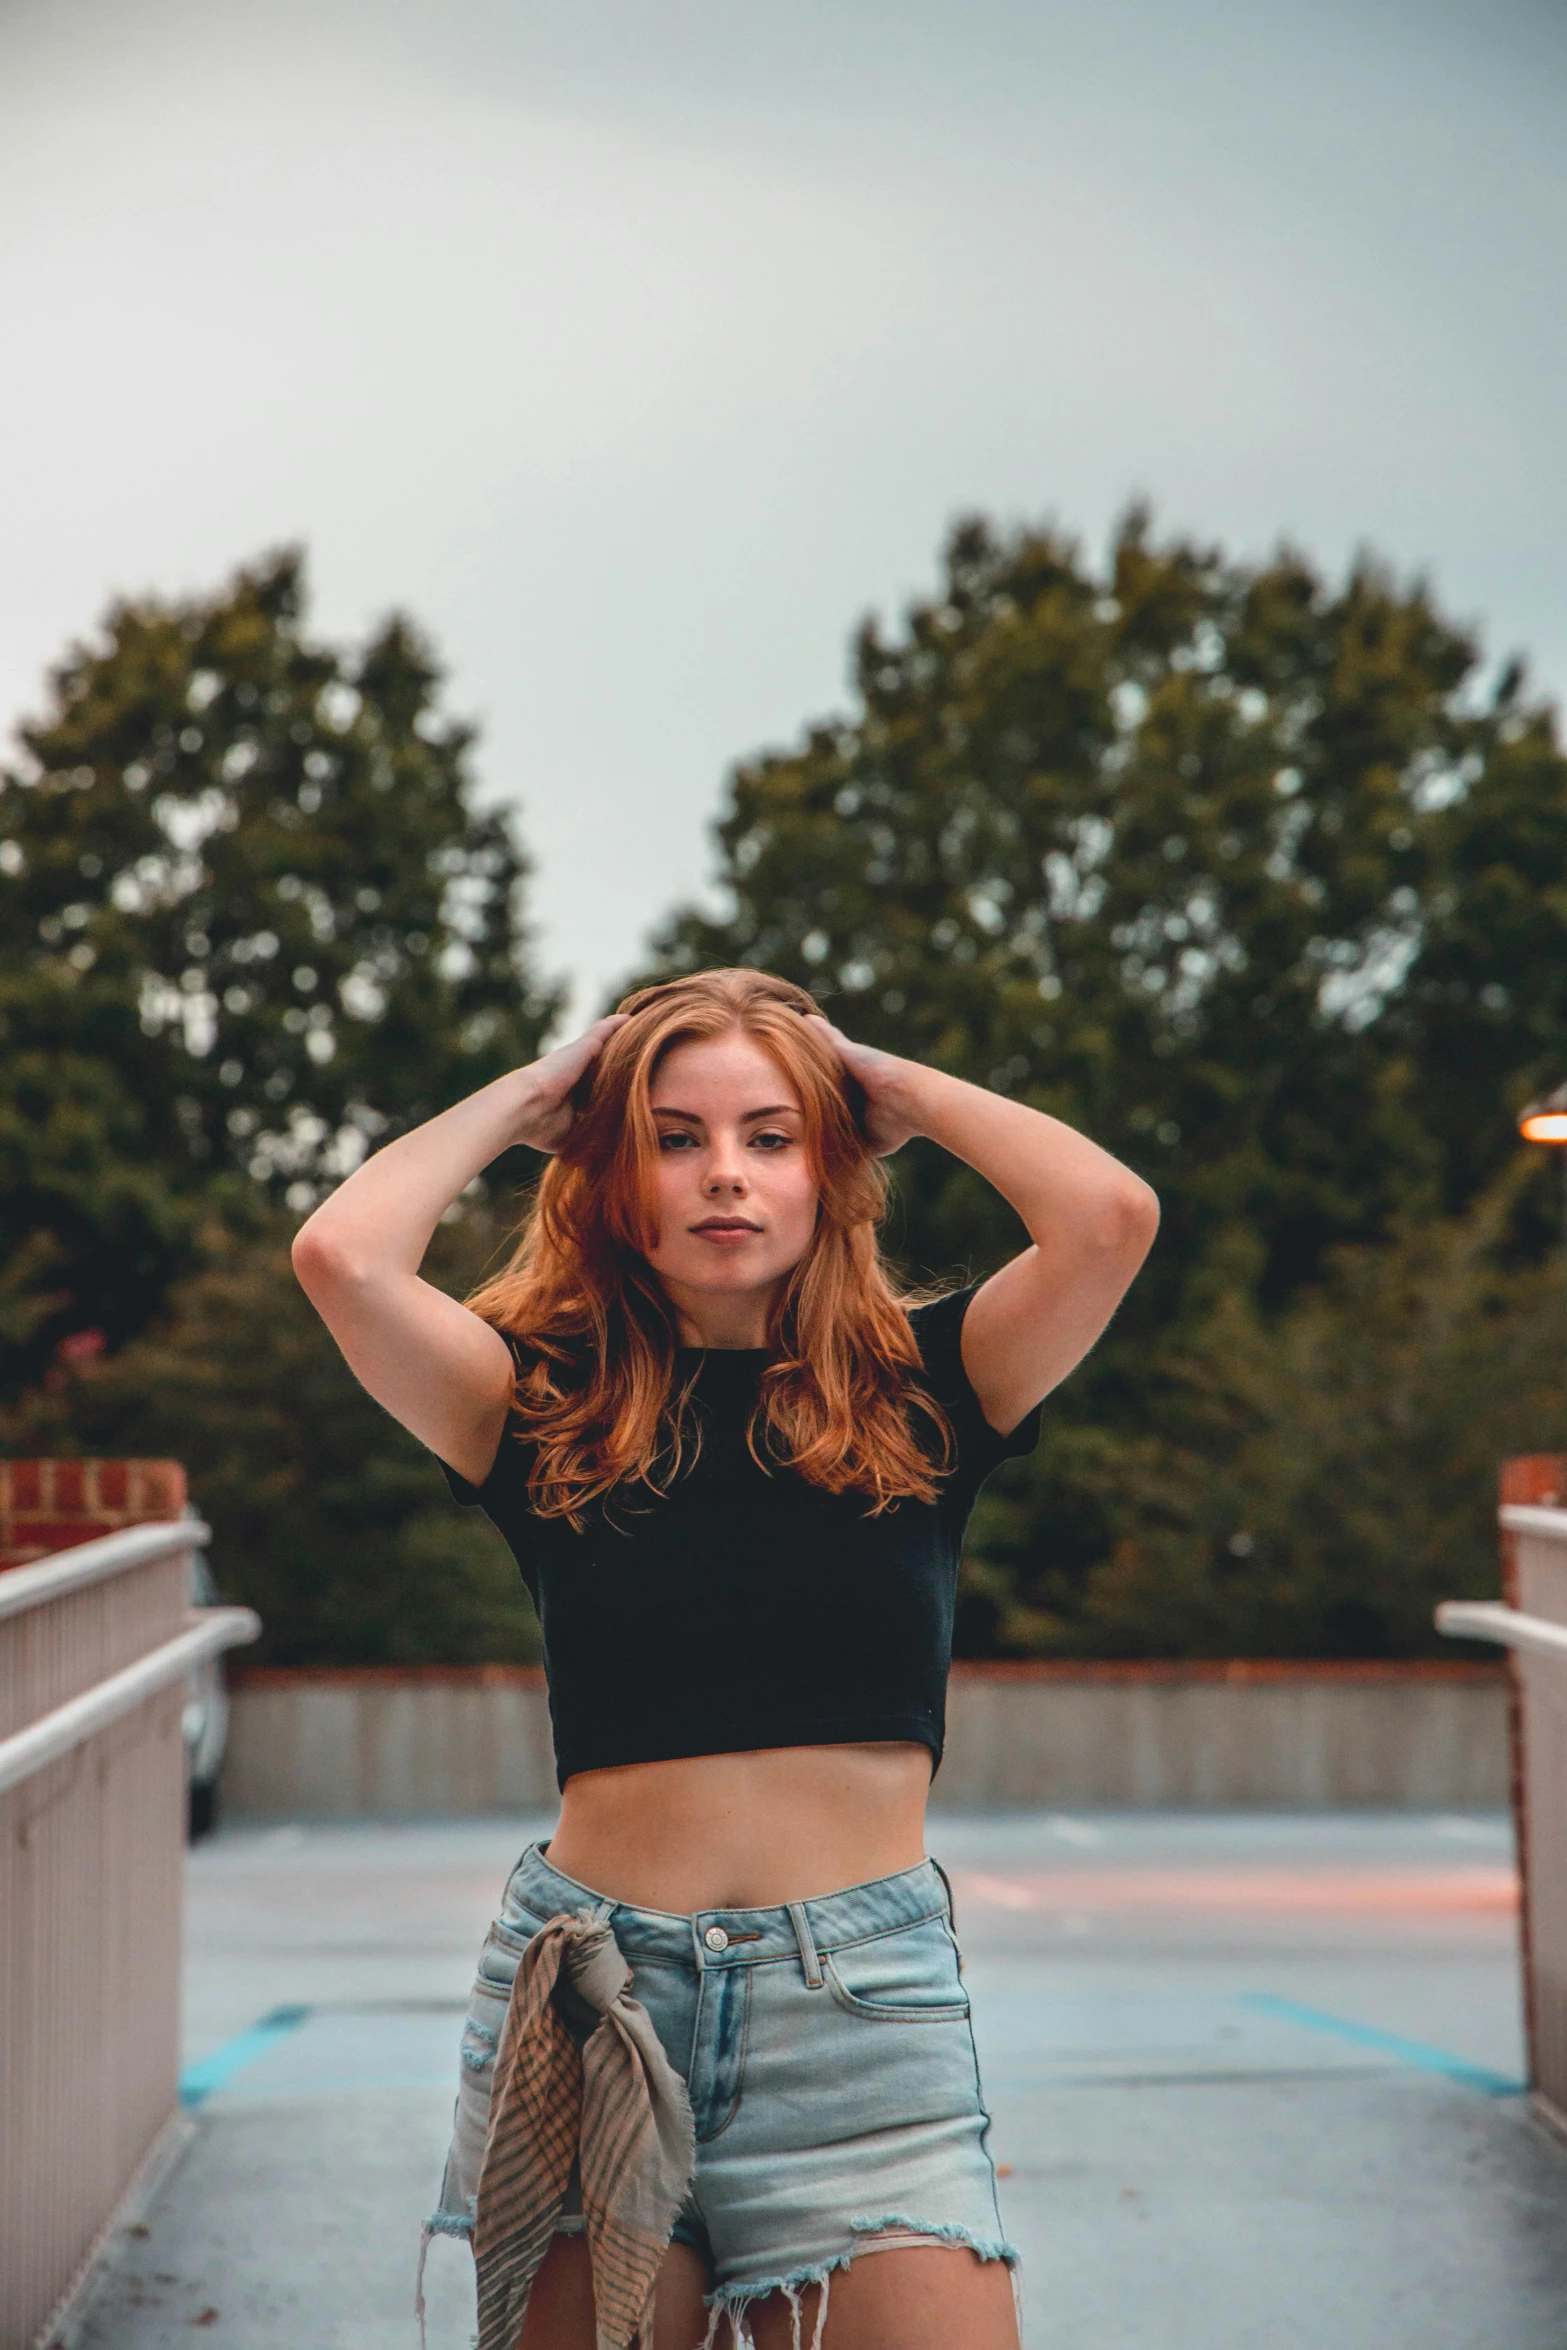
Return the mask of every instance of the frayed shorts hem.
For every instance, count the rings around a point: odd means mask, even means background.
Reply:
[[[475,2224],[472,2218],[459,2215],[443,2209],[437,2209],[425,2222],[423,2234],[426,2239],[436,2235],[443,2235],[460,2239],[471,2244]]]
[[[820,2350],[828,2313],[832,2275],[848,2268],[857,2257],[882,2249],[873,2239],[888,2237],[898,2240],[893,2248],[920,2246],[967,2249],[983,2262],[1001,2261],[1017,2277],[1021,2253],[1006,2239],[983,2237],[962,2225],[933,2222],[899,2213],[848,2222],[852,2241],[842,2252],[824,2261],[805,2264],[771,2278],[727,2283],[704,2297],[712,2316],[702,2350],[723,2350],[722,2329],[727,2322],[732,2331],[734,2350],[746,2350],[750,2340],[746,2317],[751,2308],[776,2294],[782,2294],[789,2306],[792,2320],[791,2350],[806,2350],[803,2337],[803,2295],[813,2287],[821,2288],[809,2350]]]

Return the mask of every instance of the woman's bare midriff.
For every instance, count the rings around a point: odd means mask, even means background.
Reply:
[[[682,1758],[579,1773],[567,1780],[559,1824],[547,1847],[550,1862],[583,1886],[638,1907],[688,1915],[701,1910],[770,1906],[818,1897],[917,1865],[924,1856],[924,1823],[932,1757],[922,1745],[881,1743],[771,1749]]]

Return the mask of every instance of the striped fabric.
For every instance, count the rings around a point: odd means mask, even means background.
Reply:
[[[640,2330],[650,2344],[655,2280],[694,2165],[694,2130],[685,2085],[670,2065],[645,2008],[627,1994],[632,1975],[607,1923],[562,1913],[540,1929],[521,1958],[497,2052],[487,2140],[477,2195],[474,2241],[479,2315],[478,2350],[515,2350],[532,2285],[558,2223],[574,2161],[578,2161],[597,2320],[597,2350],[628,2350]],[[599,2018],[580,2050],[555,1997],[563,1969],[567,1985]]]

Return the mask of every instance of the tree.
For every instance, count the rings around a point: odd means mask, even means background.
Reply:
[[[1045,1468],[1007,1472],[1014,1503],[1005,1593],[972,1638],[1071,1645],[1126,1531],[1125,1494],[1161,1477],[1136,1450],[1180,1445],[1171,1403],[1226,1312],[1267,1335],[1339,1257],[1468,1211],[1515,1151],[1512,1110],[1567,1065],[1567,759],[1517,663],[1483,691],[1476,642],[1368,559],[1333,586],[1293,553],[1253,567],[1182,541],[1159,546],[1140,511],[1121,526],[1102,577],[1059,534],[962,525],[948,545],[944,586],[894,633],[867,621],[856,644],[857,707],[738,769],[718,836],[728,911],[679,913],[658,939],[655,976],[730,960],[767,966],[809,985],[850,1031],[1052,1109],[1101,1139],[1153,1182],[1165,1206],[1160,1246],[1109,1337],[1053,1406]],[[899,1246],[921,1273],[989,1268],[1017,1244],[1015,1221],[965,1169],[918,1145],[900,1163]],[[1511,1190],[1502,1253],[1538,1260],[1555,1218],[1543,1169]],[[1145,1645],[1213,1636],[1153,1618],[1128,1584],[1120,1634],[1098,1609],[1096,1639]],[[1240,1435],[1209,1425],[1208,1474]],[[1253,1617],[1254,1638],[1285,1638],[1278,1610]]]
[[[213,1527],[212,1566],[224,1596],[255,1606],[263,1619],[263,1639],[249,1659],[290,1666],[534,1661],[541,1651],[533,1608],[506,1545],[481,1516],[456,1509],[433,1457],[375,1404],[358,1384],[293,1277],[287,1253],[293,1218],[279,1212],[268,1229],[243,1239],[211,1226],[196,1266],[176,1283],[155,1325],[114,1355],[62,1366],[0,1421],[7,1452],[175,1456],[187,1467],[193,1501]],[[440,1232],[428,1272],[459,1292],[474,1284],[500,1237],[483,1210]]]
[[[474,807],[469,729],[439,713],[440,670],[410,623],[394,616],[356,654],[313,642],[306,632],[302,558],[289,551],[249,567],[209,600],[116,604],[96,645],[76,648],[54,674],[48,712],[21,732],[22,759],[0,778],[0,1307],[13,1395],[41,1374],[62,1336],[92,1324],[116,1347],[149,1323],[213,1211],[243,1219],[271,1198],[300,1211],[380,1140],[533,1055],[558,999],[532,977],[520,899],[526,866],[504,813]]]
[[[1143,1427],[1109,1427],[1051,1413],[1042,1450],[981,1500],[962,1604],[961,1641],[970,1652],[1043,1650],[1071,1654],[1387,1656],[1438,1652],[1433,1610],[1442,1598],[1496,1596],[1496,1464],[1509,1453],[1560,1449],[1567,1306],[1560,1262],[1520,1266],[1505,1241],[1516,1192],[1532,1171],[1516,1160],[1463,1217],[1410,1225],[1382,1244],[1344,1251],[1279,1314],[1263,1315],[1252,1296],[1234,1289],[1164,1349]]]

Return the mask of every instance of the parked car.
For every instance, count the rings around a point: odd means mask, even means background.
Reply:
[[[216,1821],[218,1783],[227,1735],[228,1710],[222,1658],[216,1655],[201,1662],[187,1676],[183,1724],[187,1761],[188,1833],[193,1842],[210,1832]],[[194,1608],[223,1604],[204,1555],[191,1553],[189,1600]]]

